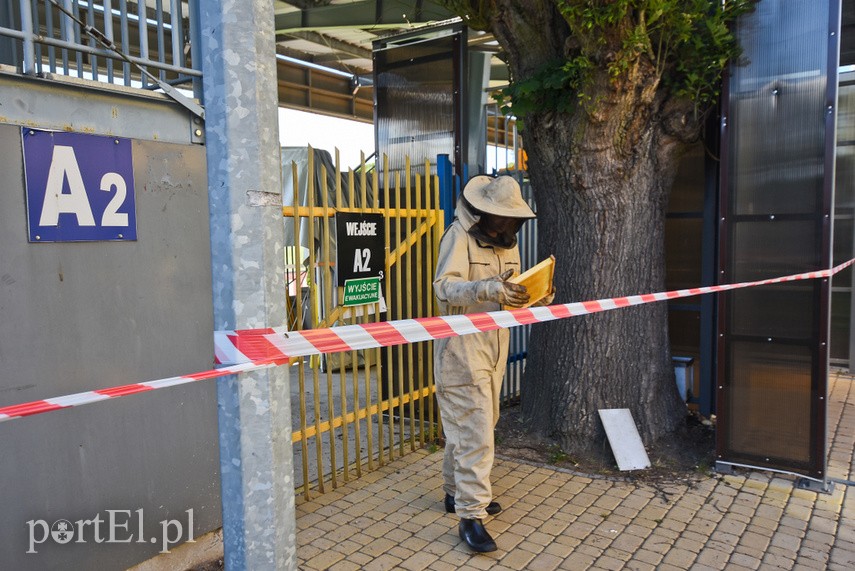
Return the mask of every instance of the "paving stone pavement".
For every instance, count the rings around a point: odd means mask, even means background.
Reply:
[[[714,475],[690,481],[653,485],[577,473],[498,457],[493,470],[494,494],[505,510],[485,523],[498,545],[498,552],[473,555],[457,536],[458,517],[443,511],[441,482],[441,451],[418,450],[312,500],[297,499],[298,561],[301,570],[518,570],[547,571],[556,569],[707,570],[776,569],[850,571],[855,569],[855,485],[846,485],[853,480],[855,437],[855,378],[842,371],[833,371],[829,379],[829,477],[838,480],[831,495],[795,488],[794,477],[761,471],[740,471],[733,475]]]

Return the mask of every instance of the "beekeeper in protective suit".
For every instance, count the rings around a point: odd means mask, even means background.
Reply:
[[[493,501],[490,478],[494,457],[494,429],[499,417],[499,397],[508,355],[509,332],[505,329],[436,340],[434,344],[434,366],[437,397],[446,438],[443,471],[446,511],[460,516],[459,535],[477,553],[497,550],[496,543],[484,527],[483,518],[501,512],[501,506]],[[524,200],[516,179],[507,176],[493,177],[478,175],[466,184],[455,212],[455,219],[442,236],[434,282],[434,292],[442,315],[464,314],[499,310],[502,306],[523,307],[530,299],[525,287],[505,281],[521,269],[516,234],[526,220],[535,218],[535,214]],[[554,294],[540,301],[538,305],[550,304]]]

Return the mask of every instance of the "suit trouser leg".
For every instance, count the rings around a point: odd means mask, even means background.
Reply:
[[[456,511],[461,518],[483,518],[487,515],[485,510],[492,498],[490,475],[494,459],[494,411],[495,393],[491,379],[485,378],[473,384],[454,386],[438,385],[437,396],[446,436],[446,450],[443,462],[444,489],[449,493],[448,487],[453,479]]]
[[[446,441],[444,450],[442,470],[443,480],[443,489],[446,494],[453,497],[456,493],[456,488],[454,472],[454,458],[453,458],[455,447],[453,443],[446,437]],[[444,414],[442,419],[445,421]]]

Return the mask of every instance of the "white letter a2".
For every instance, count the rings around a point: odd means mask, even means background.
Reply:
[[[54,149],[47,181],[44,202],[39,223],[40,226],[57,226],[60,213],[76,214],[78,226],[96,226],[73,147],[56,145]],[[66,177],[69,184],[70,194],[62,194],[63,184]]]

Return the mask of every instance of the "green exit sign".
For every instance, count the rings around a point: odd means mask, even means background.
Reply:
[[[381,296],[380,277],[362,278],[350,279],[345,281],[342,306],[352,306],[370,304],[379,302]]]

